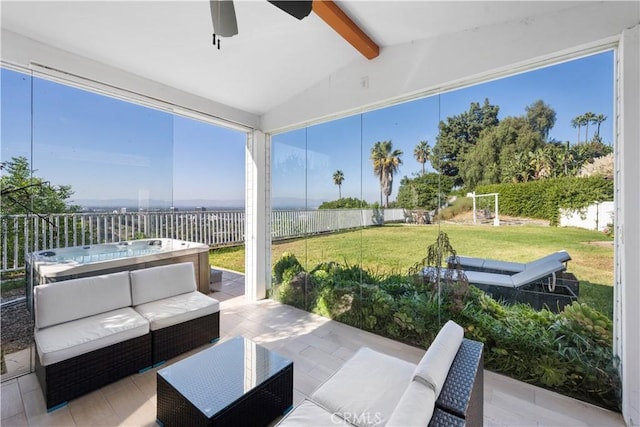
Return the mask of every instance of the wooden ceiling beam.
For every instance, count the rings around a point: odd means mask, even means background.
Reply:
[[[333,29],[369,60],[376,58],[379,54],[379,46],[360,29],[342,10],[333,0],[313,0],[312,6],[312,10]]]

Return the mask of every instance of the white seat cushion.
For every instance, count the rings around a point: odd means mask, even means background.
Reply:
[[[195,291],[197,288],[193,263],[189,262],[173,264],[131,271],[130,273],[131,281],[132,305],[137,306],[145,303]]]
[[[358,426],[381,426],[385,425],[405,390],[411,381],[415,368],[415,364],[366,348],[362,348],[350,359],[328,380],[317,390],[312,394],[311,399],[332,413],[343,414],[343,418]],[[349,419],[345,414],[350,414]]]
[[[35,323],[37,328],[43,328],[101,313],[107,312],[121,308],[131,306],[131,294],[128,271],[116,273],[69,280],[35,286],[34,291]]]
[[[453,361],[463,340],[464,331],[462,327],[450,320],[444,326],[440,331],[415,369],[413,379],[429,387],[432,387],[435,393],[436,400],[444,384]]]
[[[36,328],[34,332],[34,336],[38,353],[42,366],[47,366],[68,359],[149,333],[149,323],[131,308],[128,307],[40,329]]]
[[[219,311],[219,302],[215,299],[196,291],[188,293],[174,296],[150,302],[140,305],[134,307],[135,310],[149,322],[151,331],[156,330],[215,313]]]
[[[328,411],[314,403],[308,400],[305,400],[276,425],[285,427],[292,426],[315,426],[319,427],[340,426],[352,426],[337,414]]]
[[[502,286],[511,288],[514,287],[513,280],[513,276],[506,274],[491,273],[474,271],[466,271],[465,274],[469,283],[472,284],[491,285]]]
[[[393,427],[410,427],[415,426],[426,427],[428,424],[434,412],[436,397],[433,389],[417,381],[412,381],[401,398],[393,412],[386,426]]]

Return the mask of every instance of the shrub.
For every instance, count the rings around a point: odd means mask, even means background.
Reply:
[[[617,361],[612,352],[612,322],[603,314],[586,305],[575,302],[558,314],[545,310],[537,311],[527,305],[520,304],[504,305],[473,286],[464,287],[464,283],[443,281],[436,290],[431,282],[419,281],[415,284],[413,275],[376,275],[355,265],[343,265],[332,262],[320,264],[307,275],[292,254],[285,254],[286,261],[276,262],[280,270],[288,266],[282,273],[283,282],[273,288],[272,295],[282,301],[356,327],[423,348],[428,347],[446,321],[452,319],[464,327],[466,337],[485,343],[485,367],[494,371],[614,410],[619,410],[620,396],[620,382],[617,369]],[[446,236],[440,236],[433,248],[441,247],[438,256],[446,254]]]
[[[281,257],[276,263],[273,268],[275,283],[281,283],[283,280],[283,275],[285,271],[291,269],[295,272],[299,272],[304,270],[302,266],[294,255],[288,252],[284,252]]]
[[[283,303],[288,304],[307,311],[310,311],[316,304],[315,300],[317,292],[315,282],[309,274],[303,271],[296,272],[295,267],[285,270],[283,277],[283,281],[276,289],[277,299]]]
[[[317,209],[341,209],[356,208],[360,209],[369,207],[369,204],[365,200],[361,200],[354,198],[348,197],[350,198],[341,198],[337,200],[331,201],[324,201]]]
[[[437,219],[444,220],[449,220],[457,215],[462,213],[471,211],[473,208],[473,200],[468,197],[458,197],[453,203],[444,209],[440,210],[437,215]]]

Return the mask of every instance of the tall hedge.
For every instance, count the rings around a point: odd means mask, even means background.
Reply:
[[[613,181],[599,177],[566,177],[531,181],[520,183],[507,183],[477,186],[476,194],[499,193],[499,212],[504,215],[525,217],[549,220],[551,225],[557,225],[559,221],[559,213],[561,208],[576,210],[583,209],[595,202],[613,200]]]

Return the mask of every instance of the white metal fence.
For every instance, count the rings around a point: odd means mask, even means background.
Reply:
[[[1,226],[0,272],[23,269],[25,256],[29,252],[58,248],[116,242],[141,238],[171,238],[199,242],[214,247],[243,244],[245,236],[245,211],[178,211],[172,212],[95,213],[53,214],[43,216],[27,215],[10,215],[2,217]],[[403,209],[337,209],[333,210],[273,210],[271,219],[273,240],[280,240],[361,227],[403,220]]]

